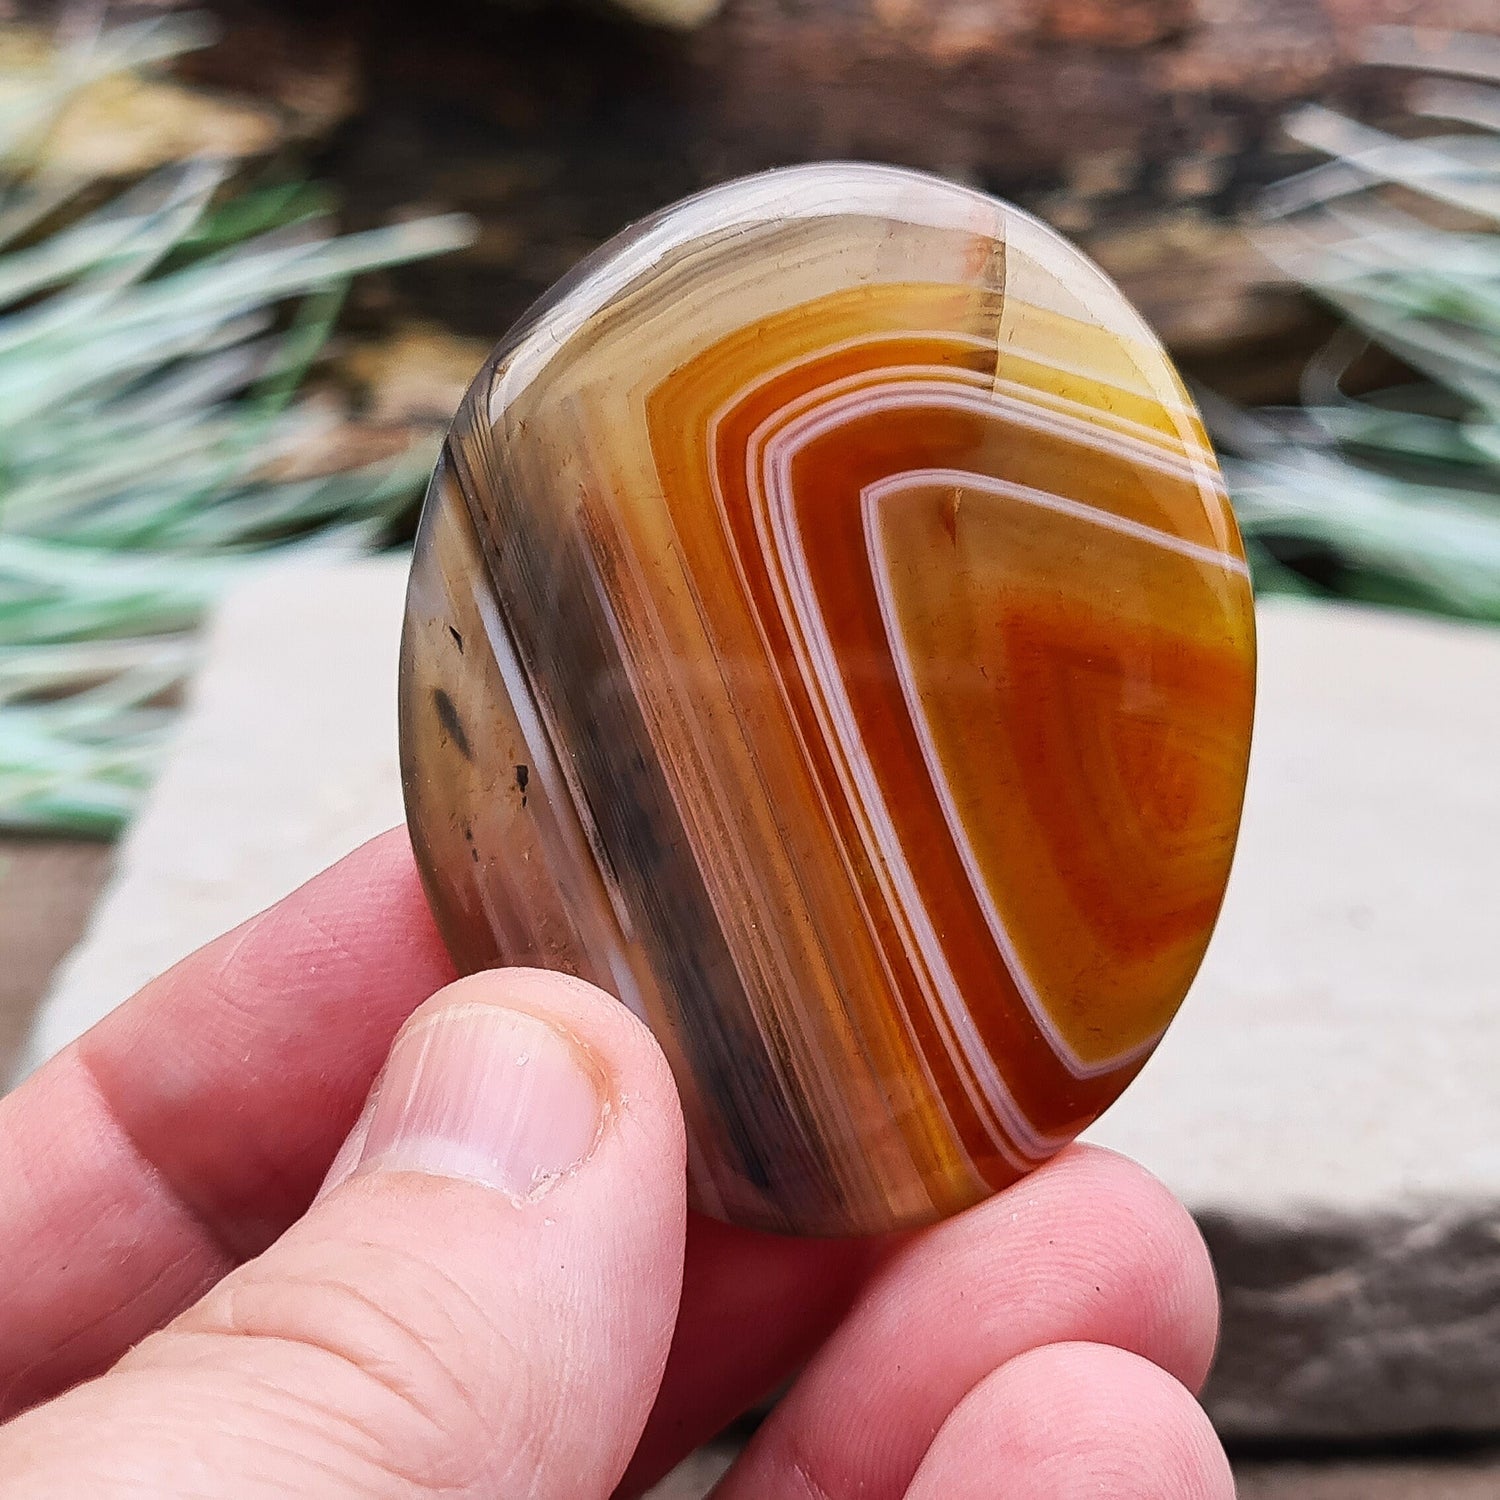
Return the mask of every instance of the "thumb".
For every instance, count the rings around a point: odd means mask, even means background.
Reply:
[[[473,976],[447,988],[416,1012],[397,1039],[379,1084],[317,1203],[273,1247],[220,1282],[195,1306],[130,1352],[111,1372],[0,1428],[0,1463],[8,1497],[288,1497],[527,1497],[531,1500],[596,1500],[609,1495],[635,1447],[661,1378],[678,1306],[684,1238],[684,1143],[676,1092],[655,1041],[622,1005],[579,981],[516,969]]]

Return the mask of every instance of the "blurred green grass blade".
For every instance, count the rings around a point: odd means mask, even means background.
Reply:
[[[166,61],[212,39],[212,22],[176,15],[86,31],[58,50],[47,68],[0,76],[0,826],[110,834],[134,811],[168,741],[174,703],[194,655],[193,633],[225,587],[267,558],[355,554],[378,543],[425,483],[437,441],[412,441],[389,458],[319,470],[316,454],[341,452],[333,418],[300,395],[334,326],[351,280],[367,271],[453,250],[472,239],[473,225],[458,217],[419,220],[340,237],[329,231],[330,196],[310,183],[266,183],[226,193],[226,165],[205,160],[165,168],[106,197],[38,166],[47,131],[81,89],[113,74]]]
[[[85,394],[120,375],[132,375],[191,354],[203,340],[214,346],[219,333],[242,338],[241,325],[264,326],[266,309],[373,269],[451,251],[472,237],[472,225],[462,217],[448,217],[351,235],[345,239],[284,245],[273,235],[228,255],[219,255],[115,295],[105,304],[78,304],[51,321],[29,311],[22,326],[0,319],[0,425],[14,425],[76,395]]]
[[[55,642],[174,631],[194,625],[225,586],[244,570],[246,559],[121,552],[15,536],[0,536],[0,645]]]
[[[1500,144],[1481,136],[1475,137],[1474,161],[1456,154],[1451,140],[1438,145],[1401,139],[1361,124],[1326,107],[1310,104],[1285,121],[1284,129],[1294,140],[1337,158],[1357,177],[1363,177],[1366,184],[1394,184],[1430,198],[1434,201],[1491,219],[1500,219],[1500,181],[1494,170],[1500,159]]]
[[[333,195],[316,184],[301,182],[268,184],[212,205],[174,249],[177,255],[196,255],[223,249],[273,231],[330,219],[337,208]]]
[[[64,107],[89,85],[119,73],[147,68],[211,44],[217,38],[218,28],[211,18],[199,12],[149,18],[126,24],[94,24],[59,47],[50,70],[7,79],[10,87],[0,94],[0,162],[24,159]]]
[[[1496,461],[1479,436],[1483,429],[1418,412],[1394,411],[1361,402],[1351,402],[1341,405],[1306,409],[1306,414],[1333,441],[1354,449],[1387,454],[1392,457],[1487,471]]]
[[[1385,27],[1371,33],[1371,56],[1382,63],[1431,71],[1413,90],[1417,113],[1463,123],[1468,131],[1404,140],[1316,106],[1297,113],[1288,124],[1293,136],[1334,158],[1268,190],[1261,241],[1269,257],[1347,321],[1346,328],[1307,370],[1302,410],[1249,415],[1209,402],[1210,421],[1232,453],[1225,470],[1260,584],[1273,590],[1302,583],[1338,595],[1500,622],[1500,88],[1500,52],[1493,38],[1438,37],[1409,28]],[[1426,379],[1425,385],[1352,400],[1341,386],[1364,336]]]
[[[1327,545],[1352,569],[1403,582],[1443,612],[1500,621],[1500,510],[1491,496],[1416,484],[1363,470],[1353,464],[1293,450],[1283,458],[1226,462],[1226,473],[1244,532],[1262,539],[1296,537]]]
[[[201,218],[226,174],[220,166],[204,162],[159,173],[128,194],[34,246],[14,252],[0,260],[0,305],[11,305],[40,291],[61,286],[70,288],[67,295],[41,305],[32,316],[31,324],[64,323],[78,316],[78,309],[103,304],[119,289],[143,278]],[[24,319],[11,318],[0,326],[8,331],[27,326]]]
[[[39,693],[56,694],[77,692],[110,682],[123,683],[132,702],[140,703],[181,686],[199,657],[197,643],[188,635],[152,636],[55,644],[0,647],[0,704],[35,698]]]

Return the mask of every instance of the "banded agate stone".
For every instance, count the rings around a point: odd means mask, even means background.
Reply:
[[[1141,1067],[1194,977],[1225,889],[1245,778],[1253,694],[1253,607],[1242,549],[1199,418],[1158,343],[1109,281],[1075,249],[1017,209],[937,179],[871,166],[825,165],[774,172],[706,192],[630,229],[579,268],[512,330],[475,382],[451,430],[421,521],[403,645],[400,728],[410,827],[433,909],[459,965],[536,964],[586,975],[647,1019],[667,1052],[685,1101],[696,1203],[710,1213],[771,1230],[825,1234],[885,1231],[957,1211],[1043,1162],[1096,1117]]]

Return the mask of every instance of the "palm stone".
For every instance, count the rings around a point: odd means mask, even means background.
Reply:
[[[940,180],[884,167],[826,164],[773,172],[710,190],[632,227],[580,266],[522,319],[476,378],[452,427],[425,504],[408,598],[399,698],[408,823],[433,910],[461,968],[523,963],[573,971],[610,990],[654,1028],[682,1091],[696,1205],[734,1222],[785,1232],[851,1235],[917,1224],[964,1208],[1046,1160],[1100,1114],[1141,1067],[1183,998],[1207,944],[1226,884],[1244,787],[1254,686],[1253,606],[1243,550],[1199,416],[1156,339],[1110,281],[1077,250],[1017,208]]]

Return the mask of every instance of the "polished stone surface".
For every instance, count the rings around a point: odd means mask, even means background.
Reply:
[[[1154,338],[1103,275],[1066,243],[1014,208],[932,178],[851,165],[791,169],[718,188],[630,229],[561,284],[498,348],[461,409],[429,495],[408,600],[400,702],[408,817],[437,918],[461,966],[530,962],[577,971],[619,994],[660,1036],[683,1092],[699,1206],[743,1223],[803,1233],[874,1232],[956,1211],[1043,1161],[1110,1104],[1149,1054],[1196,972],[1223,894],[1243,792],[1253,694],[1253,630],[1248,575],[1216,467],[1191,403]]]

